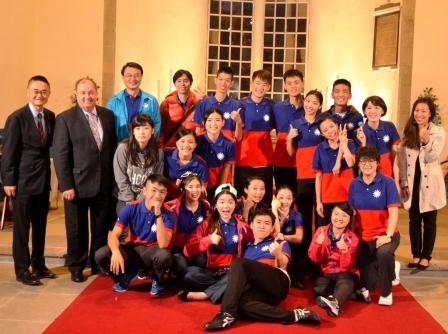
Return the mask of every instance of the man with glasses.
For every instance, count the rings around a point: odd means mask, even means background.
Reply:
[[[27,90],[28,104],[11,114],[6,121],[5,130],[5,138],[1,166],[1,173],[5,194],[13,200],[13,254],[16,277],[23,284],[36,286],[42,284],[40,278],[56,278],[55,274],[46,267],[44,255],[46,227],[49,204],[50,182],[50,158],[49,149],[52,143],[55,121],[55,114],[44,107],[50,95],[50,86],[48,81],[45,77],[38,75],[32,77],[28,83]],[[32,225],[32,252],[30,257],[29,240],[30,225]],[[28,271],[31,264],[32,272]]]
[[[154,122],[155,137],[158,138],[160,132],[161,120],[159,106],[156,98],[152,95],[141,90],[140,87],[143,75],[143,69],[140,64],[133,62],[128,62],[121,68],[121,73],[124,84],[126,88],[115,95],[108,101],[107,108],[113,111],[115,118],[115,129],[118,143],[128,138],[130,134],[129,126],[134,117],[141,113],[147,114]]]

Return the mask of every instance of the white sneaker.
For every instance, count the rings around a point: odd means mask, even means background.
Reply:
[[[371,298],[369,290],[368,290],[364,287],[360,289],[355,291],[355,293],[358,299],[363,301],[367,303],[369,303],[371,302]]]
[[[401,265],[399,261],[395,261],[395,278],[392,282],[392,286],[396,286],[400,284],[400,273]]]
[[[378,303],[380,305],[387,306],[391,306],[393,303],[393,299],[392,294],[391,292],[388,296],[384,297],[380,296]]]

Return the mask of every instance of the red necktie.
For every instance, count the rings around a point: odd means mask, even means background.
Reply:
[[[43,145],[45,142],[45,134],[42,123],[42,114],[40,113],[38,113],[37,118],[38,116],[37,125],[40,137],[40,140]]]

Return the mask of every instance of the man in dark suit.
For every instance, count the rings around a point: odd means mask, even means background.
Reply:
[[[116,143],[113,112],[96,105],[97,99],[97,84],[90,78],[83,78],[77,81],[75,87],[77,102],[76,106],[58,115],[56,122],[54,138],[54,162],[59,185],[64,201],[67,242],[67,264],[71,273],[71,278],[75,283],[84,281],[83,271],[89,258],[93,275],[97,271],[94,259],[94,252],[106,244],[108,231],[114,226],[114,220],[112,202],[112,191],[114,183],[113,172],[113,159]],[[88,213],[90,209],[90,223],[91,239],[89,252],[89,234]]]
[[[41,285],[40,278],[56,278],[55,274],[46,267],[44,255],[46,227],[49,204],[50,180],[50,160],[49,149],[52,144],[55,122],[55,117],[54,113],[44,108],[50,94],[50,86],[48,80],[42,76],[34,76],[29,80],[27,88],[28,104],[10,115],[6,121],[5,130],[5,138],[1,163],[1,174],[6,195],[12,198],[13,206],[13,256],[17,280],[27,285]],[[30,225],[32,225],[32,253],[30,257],[29,240]],[[32,272],[28,271],[31,264]]]

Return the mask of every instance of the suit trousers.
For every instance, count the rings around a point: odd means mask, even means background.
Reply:
[[[47,217],[49,206],[49,192],[48,190],[38,195],[23,195],[19,194],[12,199],[13,207],[13,256],[16,276],[23,274],[31,265],[34,270],[41,270],[45,268],[45,261],[44,254]],[[30,225],[32,228],[32,253],[30,257],[29,243]]]

